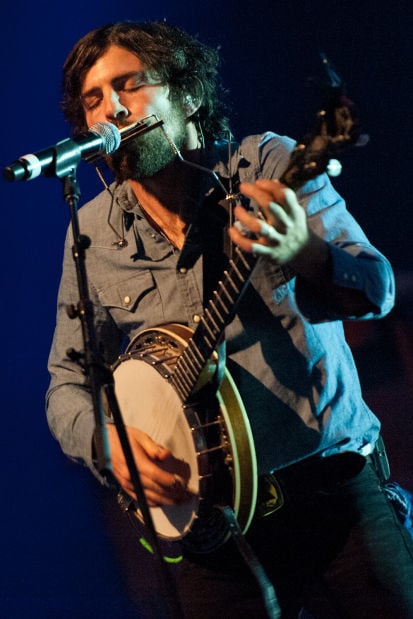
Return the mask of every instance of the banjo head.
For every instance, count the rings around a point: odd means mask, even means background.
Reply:
[[[174,458],[158,464],[164,469],[179,476],[185,480],[190,496],[189,500],[177,505],[150,508],[154,526],[160,536],[171,541],[181,539],[190,529],[199,509],[199,478],[198,461],[195,449],[193,434],[183,413],[183,406],[175,390],[151,365],[140,359],[128,358],[118,365],[114,372],[115,392],[125,425],[135,427],[146,433],[157,443],[171,450],[173,454],[179,454],[179,459]],[[136,515],[142,519],[139,508]]]

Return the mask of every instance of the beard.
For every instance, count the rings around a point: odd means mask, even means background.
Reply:
[[[168,117],[164,119],[164,124],[138,136],[133,140],[127,143],[105,159],[114,174],[117,182],[121,182],[129,179],[141,182],[146,178],[153,176],[173,162],[177,154],[167,139],[167,134],[179,150],[186,140],[186,118],[180,109],[174,109]]]

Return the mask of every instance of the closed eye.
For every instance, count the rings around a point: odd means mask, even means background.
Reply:
[[[149,84],[143,83],[141,83],[134,86],[126,87],[118,89],[117,92],[121,92],[130,93],[138,91],[140,89]]]
[[[163,83],[151,77],[147,73],[139,71],[117,77],[112,82],[112,89],[119,95],[129,95],[138,92],[141,88],[149,86],[161,85]],[[100,88],[92,89],[80,96],[84,108],[88,111],[96,109],[101,103],[103,99],[103,94]]]
[[[95,92],[89,92],[89,93],[82,95],[81,98],[82,103],[85,109],[89,111],[94,109],[97,108],[102,101],[103,97],[103,95],[99,92],[93,93]]]

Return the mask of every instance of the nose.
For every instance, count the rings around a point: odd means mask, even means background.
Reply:
[[[108,120],[121,120],[129,116],[129,111],[127,107],[121,102],[120,98],[119,93],[112,89],[111,91],[105,100],[105,113]]]

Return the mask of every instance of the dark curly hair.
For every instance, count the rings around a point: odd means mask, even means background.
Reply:
[[[63,70],[62,93],[61,107],[66,118],[71,124],[75,135],[87,129],[80,97],[82,85],[86,74],[93,65],[111,45],[118,45],[137,55],[142,62],[159,78],[170,86],[171,98],[182,101],[186,94],[203,101],[196,115],[203,129],[205,138],[209,141],[228,137],[229,127],[225,113],[226,107],[223,101],[218,95],[224,92],[218,81],[218,70],[219,58],[218,51],[203,44],[179,28],[163,22],[144,22],[124,21],[106,25],[89,32],[74,46],[67,58]]]

